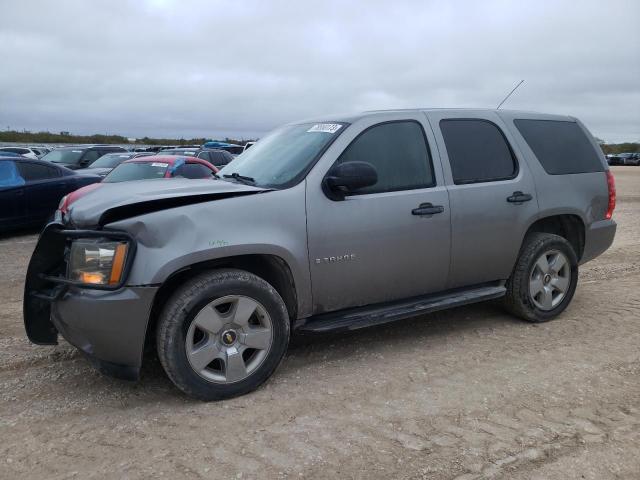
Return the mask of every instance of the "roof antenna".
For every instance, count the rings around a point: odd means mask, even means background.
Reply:
[[[520,81],[511,91],[502,101],[497,107],[496,109],[499,110],[500,108],[506,101],[515,91],[524,81],[524,79]]]

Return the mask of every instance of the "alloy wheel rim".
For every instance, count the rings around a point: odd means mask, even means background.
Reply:
[[[263,305],[253,298],[237,295],[230,295],[213,300],[199,311],[189,326],[185,340],[185,349],[187,358],[192,369],[203,378],[210,382],[226,384],[239,382],[247,378],[263,363],[269,352],[273,343],[273,331],[271,319]]]
[[[558,306],[566,296],[570,286],[571,280],[571,267],[568,259],[565,254],[557,250],[549,250],[540,255],[534,264],[529,277],[529,291],[530,297],[535,306],[541,310],[546,311],[552,310]]]

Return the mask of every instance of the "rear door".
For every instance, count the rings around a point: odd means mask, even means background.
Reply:
[[[60,176],[60,171],[55,167],[33,162],[23,161],[17,163],[21,176],[26,180],[25,188],[26,204],[28,215],[31,221],[37,222],[46,220],[56,209],[62,196],[67,192],[67,185],[70,180]]]
[[[449,266],[450,237],[449,202],[438,159],[432,152],[433,138],[423,115],[418,112],[384,117],[368,117],[348,127],[307,177],[307,223],[311,278],[315,313],[412,297],[443,290],[447,281]],[[328,198],[322,189],[322,180],[333,165],[348,161],[363,161],[372,164],[378,172],[378,183],[338,201]],[[420,207],[428,203],[442,208],[438,213],[422,216]]]
[[[14,161],[2,160],[0,163],[0,228],[15,228],[28,222],[25,195],[24,180],[20,175]]]
[[[454,111],[429,111],[427,115],[435,133],[442,160],[443,168],[448,187],[452,214],[451,219],[452,236],[451,255],[451,269],[448,287],[453,288],[478,284],[508,278],[514,265],[526,230],[539,212],[534,182],[528,167],[519,151],[514,148],[515,142],[499,117],[492,111],[466,113],[462,116]]]

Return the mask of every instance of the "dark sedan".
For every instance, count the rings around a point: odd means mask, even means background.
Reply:
[[[91,164],[89,168],[78,169],[76,173],[83,174],[97,175],[104,177],[112,171],[113,169],[126,160],[147,156],[155,155],[151,152],[116,152],[104,155]]]
[[[97,146],[68,147],[56,149],[43,156],[42,159],[65,167],[73,170],[78,169],[87,168],[100,157],[109,153],[116,152],[128,153],[125,149],[119,146],[101,145],[95,145]]]
[[[101,181],[101,177],[92,175],[81,175],[64,167],[40,160],[7,156],[0,158],[0,232],[19,228],[43,225],[55,211],[62,197],[78,188]]]

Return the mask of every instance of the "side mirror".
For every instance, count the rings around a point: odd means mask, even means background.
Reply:
[[[353,161],[340,164],[334,167],[329,171],[322,184],[325,193],[331,200],[343,200],[345,195],[365,187],[375,185],[378,180],[377,172],[374,166],[366,162]]]

